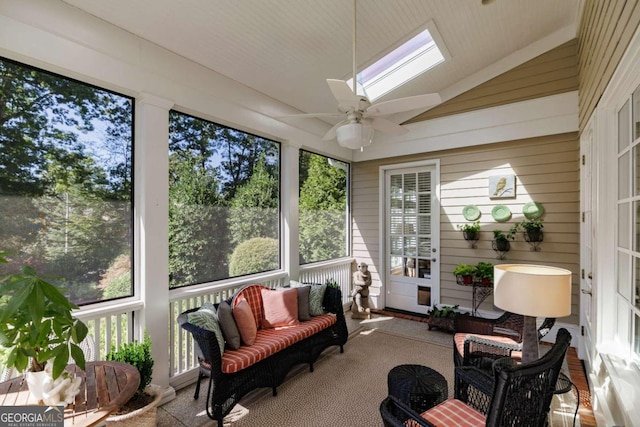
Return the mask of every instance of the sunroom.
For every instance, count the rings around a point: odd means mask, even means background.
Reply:
[[[490,295],[475,307],[471,288],[456,284],[455,266],[482,262],[544,264],[572,271],[572,313],[555,324],[568,329],[589,377],[597,420],[604,425],[638,425],[640,331],[637,144],[640,131],[640,46],[638,1],[470,1],[463,4],[437,0],[359,2],[355,27],[352,2],[243,1],[241,5],[212,2],[39,0],[0,0],[0,250],[10,251],[15,264],[28,263],[48,274],[64,276],[68,287],[103,356],[111,346],[150,334],[155,362],[153,382],[176,390],[194,381],[197,374],[190,339],[176,324],[177,314],[206,300],[224,299],[246,283],[261,283],[274,287],[292,280],[315,282],[338,281],[346,305],[356,264],[366,262],[372,274],[371,306],[423,314],[436,305],[456,305],[489,317],[499,314]],[[333,125],[350,118],[338,106],[325,79],[351,80],[354,69],[370,71],[358,77],[374,105],[401,98],[438,92],[442,103],[389,114],[388,134],[376,124],[373,136],[341,143],[322,137],[341,128]],[[376,61],[416,38],[440,49],[434,64],[394,89],[376,88]],[[493,233],[527,219],[525,205],[544,209],[544,241],[534,247],[518,235],[507,253],[493,250]],[[457,228],[478,220],[482,229],[479,240],[472,246]],[[290,117],[291,115],[341,112],[339,117]],[[358,117],[358,133],[377,118]],[[497,192],[501,177],[511,191]]]

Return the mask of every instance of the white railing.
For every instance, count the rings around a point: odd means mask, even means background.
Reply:
[[[87,341],[92,348],[85,349],[86,356],[91,360],[104,360],[112,347],[118,348],[121,344],[130,342],[138,338],[134,336],[134,318],[140,311],[145,304],[141,301],[132,301],[115,304],[111,303],[103,305],[94,305],[89,308],[82,308],[73,314],[88,326],[90,338],[93,338]]]
[[[195,370],[198,366],[195,346],[190,334],[178,326],[177,319],[179,314],[189,309],[201,306],[206,301],[217,303],[232,296],[234,292],[246,284],[259,283],[274,288],[288,284],[288,275],[284,271],[272,274],[248,277],[226,281],[212,285],[202,285],[186,288],[174,289],[170,291],[169,314],[170,353],[170,382],[176,389],[195,379]],[[340,285],[343,297],[343,304],[349,300],[352,258],[300,266],[299,281],[310,283],[324,283],[331,278]]]
[[[191,308],[199,307],[206,301],[217,303],[232,296],[236,291],[246,284],[259,283],[274,288],[288,284],[289,278],[286,272],[250,276],[218,282],[214,285],[208,284],[170,290],[168,331],[170,346],[170,363],[169,372],[171,385],[186,384],[194,379],[197,366],[197,357],[193,340],[186,331],[179,327],[177,320],[179,314]],[[140,318],[140,313],[144,306],[144,302],[134,300],[93,305],[76,311],[74,315],[86,323],[89,329],[89,334],[93,339],[89,341],[91,347],[88,352],[93,360],[103,360],[112,347],[118,348],[122,344],[141,338],[134,335],[134,318]],[[308,283],[325,283],[329,280],[335,280],[340,286],[344,303],[348,303],[351,284],[352,257],[343,259],[300,266],[298,281]]]
[[[351,289],[351,279],[353,258],[342,258],[342,259],[300,266],[299,271],[299,281],[305,283],[324,283],[328,280],[334,280],[339,284],[342,295],[343,304],[348,302]]]

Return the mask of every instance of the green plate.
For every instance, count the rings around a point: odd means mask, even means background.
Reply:
[[[468,205],[464,207],[462,212],[465,219],[469,221],[474,221],[478,219],[481,215],[481,213],[479,209],[476,205]]]
[[[494,219],[498,222],[504,222],[510,219],[511,217],[511,212],[509,208],[507,206],[503,205],[496,205],[492,210],[491,214]]]
[[[540,218],[544,213],[544,209],[541,203],[533,202],[533,201],[525,204],[522,210],[523,214],[526,218],[531,220]]]

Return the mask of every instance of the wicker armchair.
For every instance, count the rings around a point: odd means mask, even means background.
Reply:
[[[489,319],[470,316],[457,316],[455,320],[456,333],[454,337],[454,348],[453,353],[455,366],[467,366],[471,364],[476,364],[477,359],[497,359],[503,357],[521,357],[523,327],[524,323],[523,315],[507,312],[495,319]],[[551,329],[555,323],[555,318],[546,318],[538,329],[538,340],[542,339]]]
[[[572,337],[565,328],[559,330],[554,346],[542,358],[530,363],[517,365],[496,363],[493,377],[473,366],[459,367],[455,368],[455,388],[454,397],[420,414],[415,411],[392,396],[388,396],[380,405],[380,411],[385,427],[426,426],[506,426],[546,426],[552,397],[564,358]],[[492,390],[491,395],[486,392],[487,388]]]

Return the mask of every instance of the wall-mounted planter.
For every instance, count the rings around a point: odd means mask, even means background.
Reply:
[[[503,260],[506,258],[506,254],[510,249],[510,242],[506,239],[497,239],[492,241],[492,247],[493,249],[498,255],[497,259]]]
[[[470,243],[470,248],[477,249],[476,243],[479,239],[480,235],[480,222],[476,221],[471,224],[465,224],[456,226],[463,234],[464,239]]]
[[[470,247],[473,249],[477,249],[477,244],[476,244],[479,239],[480,235],[480,233],[476,231],[464,231],[463,234],[464,239],[470,243]]]
[[[525,230],[523,233],[525,241],[529,243],[532,251],[541,251],[540,244],[543,240],[543,234],[542,230],[538,229],[531,230]]]

